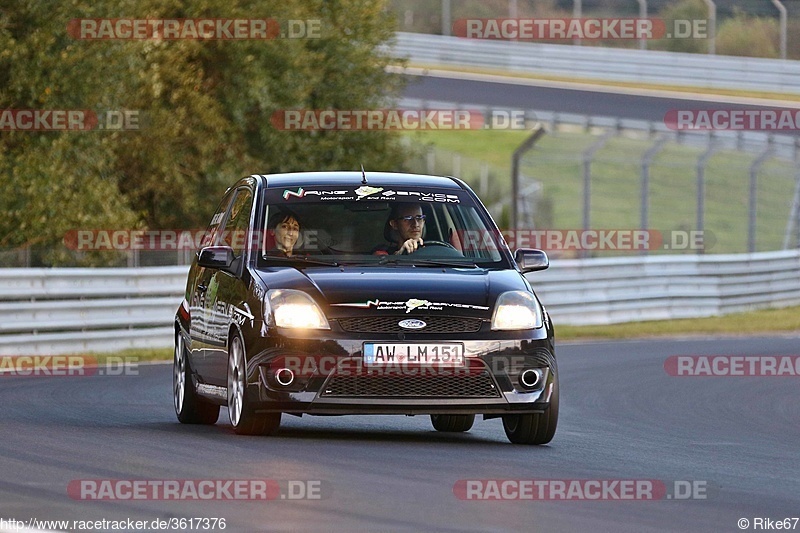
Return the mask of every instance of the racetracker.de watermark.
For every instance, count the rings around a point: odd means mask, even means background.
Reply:
[[[643,501],[666,500],[708,500],[709,483],[704,480],[683,480],[665,481],[653,479],[464,479],[456,482],[453,487],[453,494],[460,500],[479,500],[500,501],[504,500],[559,501]]]
[[[273,112],[270,120],[274,128],[284,131],[357,131],[380,130],[396,131],[437,130],[474,130],[487,129],[520,130],[526,129],[528,120],[524,111],[495,109],[485,112],[480,110],[458,109],[381,109],[377,110],[355,109],[286,109]]]
[[[10,355],[8,356],[0,356],[0,380],[4,377],[38,377],[45,376],[68,377],[103,376],[139,376],[138,358],[134,358],[118,356],[107,356],[100,361],[93,355]]]
[[[81,40],[268,40],[280,38],[297,39],[317,39],[322,37],[322,21],[318,19],[299,19],[281,20],[266,18],[231,19],[227,18],[190,18],[156,19],[117,18],[113,19],[84,18],[70,20],[67,26],[67,32],[72,38]]]
[[[320,500],[330,498],[332,491],[331,483],[324,480],[231,479],[78,479],[70,481],[67,487],[67,495],[74,500],[91,500],[110,501],[149,500],[190,501],[204,500],[237,501],[304,500]]]
[[[416,352],[404,353],[401,348],[393,349],[391,342],[384,346],[386,352],[372,357],[372,362],[365,361],[363,357],[347,357],[328,355],[289,355],[277,357],[271,361],[267,373],[268,383],[281,385],[280,380],[288,377],[287,372],[291,372],[292,379],[299,378],[327,377],[332,376],[370,378],[416,377],[421,378],[452,377],[474,377],[485,373],[486,367],[482,362],[474,361],[468,358],[459,357],[457,353],[438,353],[433,350],[442,348],[433,346],[421,348]],[[523,356],[501,360],[494,360],[487,364],[495,374],[510,368],[523,368],[527,361]]]
[[[50,110],[40,109],[2,109],[0,113],[0,131],[83,131],[98,130],[119,131],[135,131],[140,129],[140,112],[136,110],[113,110],[97,113],[91,110],[59,109]]]
[[[511,230],[496,232],[473,230],[461,230],[453,233],[450,243],[460,250],[496,251],[500,248],[498,237],[502,237],[510,249],[523,248],[535,248],[553,252],[608,251],[636,252],[665,250],[674,251],[688,251],[709,250],[716,240],[710,231],[685,230],[597,229],[582,230],[572,229],[558,229],[536,230],[527,229]],[[138,250],[159,251],[196,250],[203,246],[208,235],[207,230],[132,230],[72,229],[64,235],[63,242],[67,248],[78,251],[121,251]],[[224,230],[220,236],[220,242],[227,244],[238,250],[251,245],[255,250],[271,231]],[[318,230],[308,229],[300,232],[300,249],[307,252],[322,250]]]
[[[686,19],[668,20],[656,18],[465,18],[454,21],[451,34],[458,37],[473,39],[508,40],[545,40],[552,41],[580,39],[585,40],[642,40],[692,38],[708,38],[708,21],[704,19]]]
[[[723,130],[736,131],[763,131],[786,132],[800,131],[800,109],[777,108],[755,109],[718,109],[670,110],[665,114],[664,123],[669,129],[679,131],[719,131]]]
[[[761,355],[674,355],[667,358],[664,363],[665,372],[670,376],[681,377],[800,377],[800,356],[794,355],[771,356]]]
[[[555,229],[533,230],[501,230],[500,233],[510,249],[523,248],[535,248],[547,251],[622,251],[633,252],[667,250],[677,251],[686,250],[707,250],[713,242],[713,236],[710,242],[711,232],[692,230],[688,231],[680,230],[667,231],[636,229]],[[495,241],[488,232],[482,231],[467,230],[456,232],[464,249],[491,250],[496,248]]]

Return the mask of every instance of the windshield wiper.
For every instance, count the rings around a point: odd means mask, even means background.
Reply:
[[[462,262],[456,261],[436,260],[421,259],[417,260],[413,260],[411,263],[415,265],[420,265],[441,267],[470,268],[479,268],[474,262],[470,261],[464,261]]]
[[[294,256],[290,257],[272,256],[268,256],[263,258],[264,261],[274,261],[292,264],[293,266],[314,265],[331,266],[335,267],[339,266],[339,263],[334,261],[329,261],[318,259],[313,259],[306,256]]]
[[[416,259],[408,255],[390,258],[386,256],[376,263],[379,265],[391,264],[404,265],[418,265],[438,267],[473,268],[479,268],[474,262],[468,260],[462,261],[452,261],[429,259]]]

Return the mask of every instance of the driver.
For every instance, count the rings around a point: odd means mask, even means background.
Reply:
[[[398,242],[393,242],[389,247],[385,247],[374,252],[379,255],[387,255],[392,254],[397,255],[414,253],[418,248],[424,244],[422,236],[424,230],[425,218],[420,205],[415,203],[397,203],[392,205],[389,216],[388,223],[392,230],[392,236],[399,236]]]

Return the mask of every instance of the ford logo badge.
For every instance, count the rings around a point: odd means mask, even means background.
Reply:
[[[399,322],[398,324],[401,328],[408,329],[421,329],[428,325],[424,321],[416,319],[407,319]]]

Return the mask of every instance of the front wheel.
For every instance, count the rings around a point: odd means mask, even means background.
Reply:
[[[173,395],[175,412],[179,421],[185,424],[200,424],[211,425],[217,422],[219,415],[219,406],[207,402],[198,396],[193,385],[184,343],[183,335],[178,331],[175,338],[175,348],[173,366]]]
[[[278,428],[281,418],[281,413],[256,413],[247,398],[246,390],[247,386],[246,361],[243,345],[239,336],[234,334],[229,344],[229,358],[227,381],[227,398],[229,417],[234,430],[239,435],[268,435],[272,433]]]
[[[559,390],[557,377],[554,381],[554,389],[550,401],[550,405],[544,413],[536,414],[503,415],[503,425],[506,435],[510,442],[517,444],[531,444],[540,445],[549,443],[554,436],[557,427],[559,403]]]
[[[430,416],[433,427],[438,431],[443,432],[465,432],[471,429],[474,422],[475,416],[474,414],[464,415],[436,415],[432,414]]]

